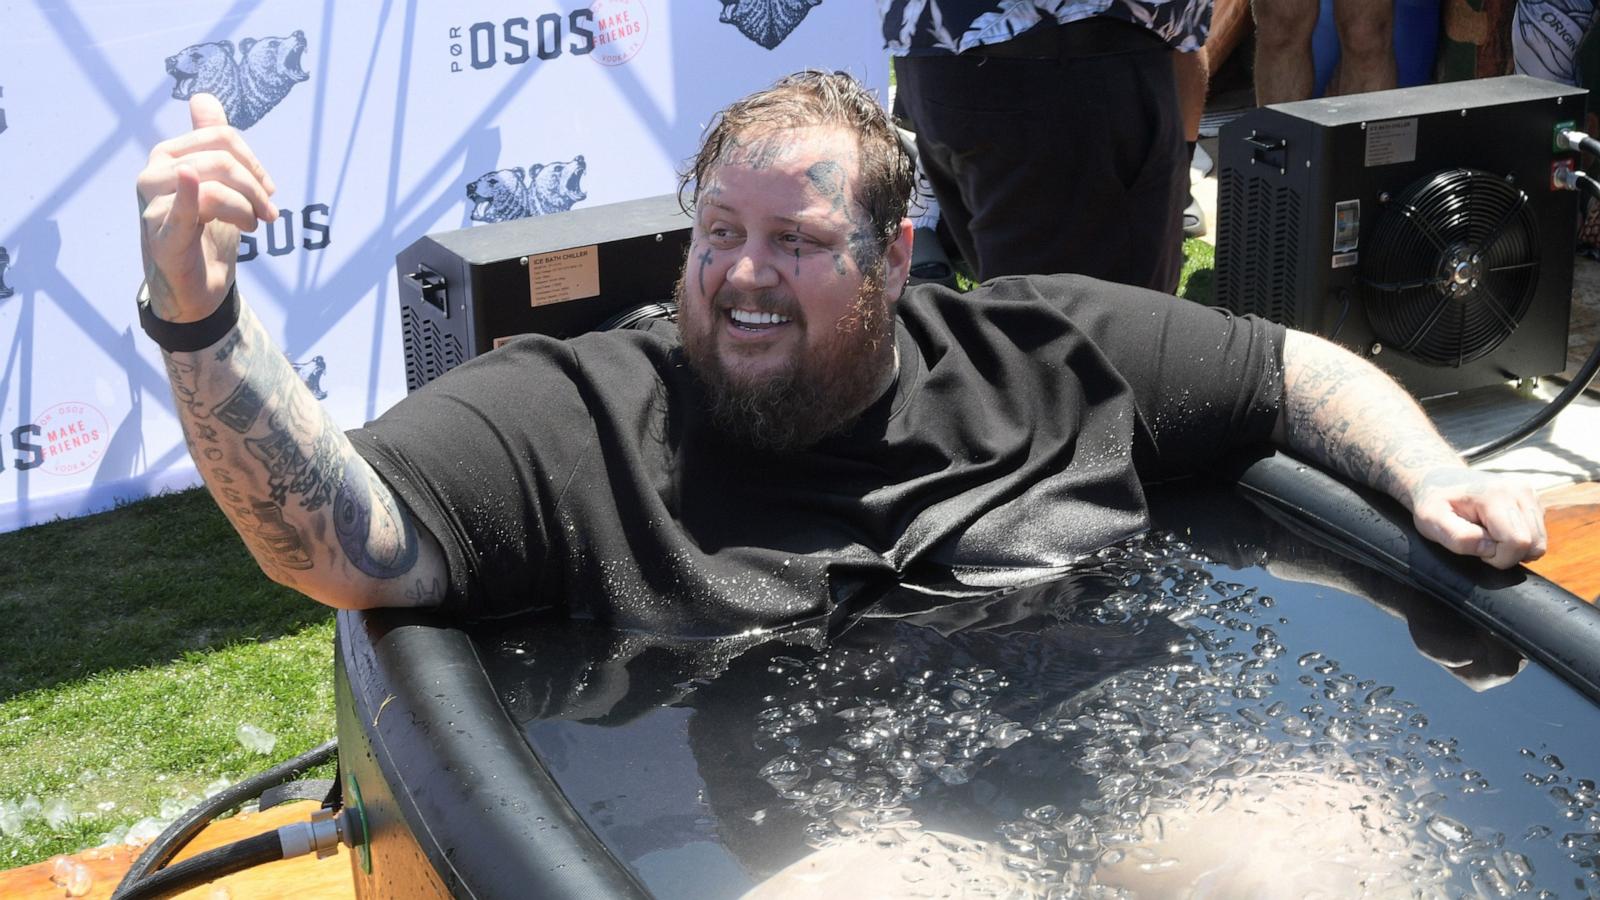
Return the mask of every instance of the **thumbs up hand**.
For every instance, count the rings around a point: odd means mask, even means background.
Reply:
[[[269,199],[275,188],[271,178],[237,130],[229,126],[221,102],[206,93],[190,98],[191,132],[156,145],[137,180],[144,273],[154,315],[173,323],[202,320],[217,307],[233,282],[240,231],[253,231],[261,221],[273,222],[278,212]]]

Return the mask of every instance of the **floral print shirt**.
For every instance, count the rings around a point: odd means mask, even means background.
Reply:
[[[883,23],[883,37],[890,52],[898,56],[948,55],[965,51],[977,46],[1005,41],[1045,21],[1068,23],[1095,16],[1104,16],[1147,26],[1177,51],[1197,50],[1205,41],[1210,25],[1213,0],[877,0]]]

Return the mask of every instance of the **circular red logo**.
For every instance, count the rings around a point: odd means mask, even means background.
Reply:
[[[590,56],[603,65],[613,66],[622,65],[632,59],[643,46],[648,35],[648,18],[643,0],[595,0],[590,5],[595,27],[594,48]]]
[[[72,475],[92,468],[104,453],[110,436],[107,421],[98,409],[83,402],[69,401],[56,404],[43,412],[34,422],[41,432],[34,439],[41,443],[43,456],[42,471],[55,475]]]

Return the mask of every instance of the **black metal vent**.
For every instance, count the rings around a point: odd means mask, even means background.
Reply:
[[[1373,332],[1385,344],[1434,365],[1456,367],[1489,354],[1517,329],[1527,314],[1535,294],[1539,268],[1539,231],[1527,195],[1500,175],[1458,167],[1419,178],[1384,207],[1361,265],[1361,290]]]
[[[413,391],[464,361],[467,357],[461,342],[456,335],[441,331],[436,322],[415,312],[410,306],[402,306],[402,326],[408,391]]]
[[[1302,223],[1302,202],[1299,194],[1291,185],[1274,185],[1267,176],[1246,176],[1236,169],[1222,170],[1218,195],[1223,207],[1218,216],[1220,226],[1216,266],[1219,303],[1237,314],[1255,314],[1298,328],[1296,299],[1300,290],[1296,282]]]

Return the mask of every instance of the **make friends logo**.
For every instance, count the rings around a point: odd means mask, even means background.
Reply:
[[[769,50],[775,49],[795,30],[813,7],[820,5],[823,0],[720,0],[723,7],[718,21],[735,26],[748,39]]]
[[[633,59],[644,46],[649,36],[649,24],[648,15],[642,0],[594,0],[590,7],[596,27],[595,49],[591,58],[605,66],[620,66]]]
[[[534,164],[526,170],[520,167],[487,172],[467,184],[465,191],[472,204],[470,215],[472,221],[489,223],[570,210],[574,205],[588,197],[581,184],[587,170],[585,158],[579,154],[573,160]]]
[[[107,420],[98,409],[88,403],[69,401],[51,406],[32,423],[32,433],[42,438],[42,445],[29,448],[35,452],[44,472],[54,475],[74,475],[92,468],[104,454],[110,435]]]
[[[297,30],[285,37],[245,38],[239,42],[236,57],[235,46],[230,40],[206,42],[189,46],[166,60],[166,71],[176,80],[170,96],[185,101],[197,93],[213,94],[221,102],[230,124],[241,130],[250,128],[281,102],[295,85],[308,80],[309,76],[303,66],[307,42],[304,32]]]

